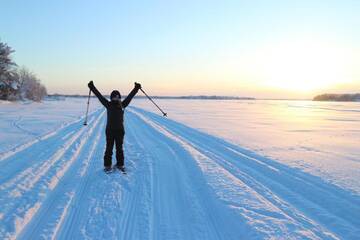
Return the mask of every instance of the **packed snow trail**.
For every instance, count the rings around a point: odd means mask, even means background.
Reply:
[[[231,144],[221,139],[203,133],[176,122],[138,108],[133,108],[135,113],[148,123],[182,144],[185,148],[189,147],[193,152],[197,152],[212,162],[220,165],[213,168],[218,172],[222,168],[242,182],[264,200],[260,207],[256,205],[254,211],[260,213],[265,205],[273,205],[278,209],[274,219],[261,217],[257,220],[252,216],[244,217],[249,220],[248,225],[263,223],[265,228],[265,235],[269,230],[265,227],[269,225],[274,232],[278,228],[285,229],[289,227],[271,223],[272,219],[278,223],[280,215],[285,214],[292,219],[286,221],[288,226],[293,220],[298,221],[294,227],[289,228],[290,236],[296,236],[293,231],[301,225],[308,230],[321,238],[336,238],[357,239],[360,233],[360,197],[328,183],[319,178],[258,155],[252,152]],[[246,215],[251,212],[251,204],[243,197],[239,197],[236,202],[243,201],[247,203],[240,206],[246,208]],[[277,237],[284,237],[285,232],[281,232]],[[207,168],[211,163],[207,162]],[[225,178],[220,178],[221,182]],[[219,188],[214,191],[223,189]]]
[[[125,159],[128,175],[117,172],[107,175],[101,170],[105,139],[104,129],[106,116],[103,110],[96,111],[89,116],[89,125],[83,128],[81,120],[69,125],[51,135],[19,150],[0,161],[0,239],[211,239],[356,239],[360,234],[360,197],[325,182],[321,179],[286,166],[186,126],[138,108],[131,108],[126,112]]]

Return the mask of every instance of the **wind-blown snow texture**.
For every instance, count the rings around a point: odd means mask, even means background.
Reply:
[[[63,125],[37,141],[32,142],[23,147],[11,148],[11,153],[4,153],[0,158],[0,239],[185,239],[357,239],[360,234],[360,196],[300,170],[288,166],[187,126],[139,108],[131,107],[126,113],[126,127],[125,150],[128,175],[117,173],[107,175],[102,172],[102,159],[105,141],[104,128],[106,115],[102,108],[94,109],[89,116],[89,126],[83,127],[81,118]]]
[[[262,100],[250,101],[246,100],[230,101],[223,101],[179,100],[175,101],[163,100],[156,100],[168,113],[170,118],[207,133],[217,136],[242,147],[244,147],[287,165],[320,177],[327,181],[360,194],[360,153],[359,149],[360,137],[360,103],[336,102],[293,101],[277,100]],[[158,111],[149,101],[137,100],[132,104],[147,110],[156,112]]]

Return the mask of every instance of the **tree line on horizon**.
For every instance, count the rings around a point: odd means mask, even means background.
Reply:
[[[32,72],[25,67],[20,67],[11,59],[11,54],[16,51],[6,44],[0,41],[0,99],[3,100],[13,101],[22,100],[40,101],[47,95],[47,91],[45,86],[41,82],[39,78]]]
[[[360,93],[357,93],[353,94],[324,94],[318,95],[313,98],[313,101],[343,101],[347,102],[352,101],[360,101]]]

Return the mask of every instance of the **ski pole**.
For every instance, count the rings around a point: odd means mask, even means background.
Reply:
[[[141,88],[140,89],[149,100],[160,110],[164,117],[168,116],[167,115],[167,113],[166,113],[152,100],[150,96],[148,96],[146,92]]]
[[[87,107],[85,119],[84,123],[85,127],[87,124],[87,120],[88,116],[89,106],[90,100],[91,90],[89,90],[88,100],[87,103]]]

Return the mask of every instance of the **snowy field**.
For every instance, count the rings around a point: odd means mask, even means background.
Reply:
[[[104,130],[106,114],[93,99],[88,127],[84,127],[82,118],[86,99],[67,99],[63,101],[48,101],[38,104],[17,104],[0,102],[0,207],[0,239],[274,239],[357,239],[360,235],[360,184],[358,143],[360,132],[359,116],[360,108],[359,103],[322,103],[287,101],[219,101],[167,100],[158,102],[169,112],[169,120],[151,112],[154,108],[145,100],[135,100],[126,113],[125,158],[128,174],[124,175],[116,172],[106,176],[102,170],[102,160],[105,142]]]
[[[236,101],[172,100],[160,100],[156,101],[168,112],[170,118],[207,133],[217,136],[242,147],[249,149],[272,159],[320,177],[343,188],[353,191],[359,195],[360,189],[360,102],[331,102],[258,100],[254,101],[240,100]],[[146,100],[136,100],[132,103],[137,106],[157,113],[157,109]]]
[[[60,100],[53,101],[49,99],[41,103],[32,102],[16,103],[0,100],[0,158],[6,152],[11,153],[12,150],[27,143],[31,143],[38,140],[42,137],[47,137],[44,135],[53,133],[58,129],[64,127],[65,125],[78,120],[85,114],[86,108],[86,100],[83,98],[64,98]],[[101,106],[95,98],[90,105],[89,112],[93,111]]]

